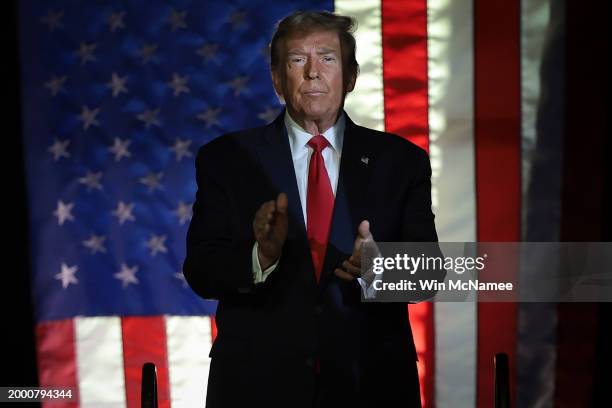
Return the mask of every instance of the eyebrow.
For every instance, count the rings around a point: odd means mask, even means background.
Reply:
[[[324,54],[336,53],[338,52],[336,49],[323,47],[325,48],[321,48],[317,49],[317,54],[321,55]],[[287,54],[290,55],[302,55],[309,54],[300,49],[291,49],[293,50],[289,50]]]

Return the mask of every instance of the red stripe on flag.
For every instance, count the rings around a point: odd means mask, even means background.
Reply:
[[[434,318],[433,303],[428,302],[409,305],[409,317],[418,357],[419,378],[421,393],[421,403],[424,408],[435,406],[435,388],[434,379],[435,366],[434,349],[435,345],[434,338]]]
[[[170,402],[167,355],[165,326],[163,317],[125,317],[121,319],[122,325],[122,334],[127,407],[141,407],[141,385],[142,367],[145,362],[153,362],[157,368],[158,400],[160,407],[170,407]]]
[[[72,319],[67,319],[59,321],[39,323],[36,327],[38,372],[39,378],[39,385],[42,387],[70,387],[74,389],[76,393],[78,391],[75,346],[75,334],[74,323]],[[78,407],[78,395],[72,395],[76,402],[68,403],[57,402],[49,403],[43,403],[43,406],[56,407],[60,408],[67,407]]]
[[[429,145],[428,106],[427,16],[427,0],[382,0],[383,81],[384,91],[385,131],[400,135],[427,150]],[[419,361],[419,373],[423,407],[434,406],[434,338],[433,305],[429,303],[410,305],[410,320]]]
[[[429,144],[428,125],[428,81],[427,48],[427,7],[426,0],[382,0],[382,33],[385,127],[386,131],[397,134],[410,140],[426,150]]]
[[[474,4],[475,98],[475,144],[477,203],[477,241],[489,242],[520,241],[520,147],[520,2],[505,0],[493,2],[486,0],[476,0]],[[493,358],[496,352],[508,353],[510,365],[511,397],[515,401],[515,379],[517,308],[516,303],[478,303],[478,320],[477,407],[490,407],[494,402]]]
[[[217,329],[215,316],[210,316],[211,330],[211,345],[214,341],[217,335]]]

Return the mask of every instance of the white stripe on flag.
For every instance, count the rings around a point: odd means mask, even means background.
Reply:
[[[205,402],[206,392],[210,362],[209,354],[211,346],[211,322],[209,317],[197,316],[165,316],[171,404],[172,408],[204,406]]]
[[[119,317],[76,317],[75,322],[75,334],[77,367],[80,407],[126,407],[124,367],[121,327],[121,321]]]
[[[452,2],[448,0],[428,0],[428,69],[430,148],[430,155],[432,167],[432,200],[436,217],[437,231],[441,242],[455,242],[476,241],[475,178],[474,160],[473,63],[473,22],[471,2]],[[475,303],[437,303],[434,312],[436,341],[435,345],[435,399],[437,407],[474,407],[475,400],[477,312]]]
[[[358,29],[355,34],[357,45],[357,60],[360,65],[360,71],[354,91],[348,95],[345,104],[345,109],[353,121],[360,125],[377,130],[384,130],[384,102],[382,44],[381,17],[381,5],[380,0],[335,0],[335,12],[355,17],[358,24]]]

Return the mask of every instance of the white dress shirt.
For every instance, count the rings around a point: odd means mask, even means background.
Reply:
[[[304,225],[307,225],[307,200],[308,170],[311,156],[315,149],[308,146],[308,142],[314,135],[307,132],[293,120],[287,110],[283,119],[287,130],[296,179],[304,221]],[[346,121],[343,113],[332,127],[322,133],[329,143],[322,153],[334,196],[335,198],[337,187]],[[279,261],[262,271],[258,258],[256,241],[252,253],[252,260],[254,279],[255,283],[264,282],[277,266]],[[365,290],[366,282],[360,278],[358,278],[360,284]]]

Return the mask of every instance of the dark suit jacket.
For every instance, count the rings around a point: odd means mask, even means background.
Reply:
[[[198,189],[187,239],[187,254],[183,271],[190,285],[200,296],[219,300],[216,318],[219,334],[212,347],[207,404],[211,407],[250,406],[312,407],[315,399],[317,406],[414,406],[418,404],[418,383],[415,366],[416,355],[405,303],[361,303],[359,283],[337,279],[332,270],[351,255],[359,223],[367,218],[376,241],[437,241],[430,196],[430,166],[426,152],[403,138],[357,126],[347,117],[330,238],[320,283],[315,280],[283,113],[270,125],[224,135],[203,146],[199,151],[196,162]],[[289,196],[289,231],[278,266],[263,284],[253,284],[252,249],[255,241],[252,229],[254,215],[263,202],[274,199],[282,191]],[[320,374],[315,376],[317,360]]]

